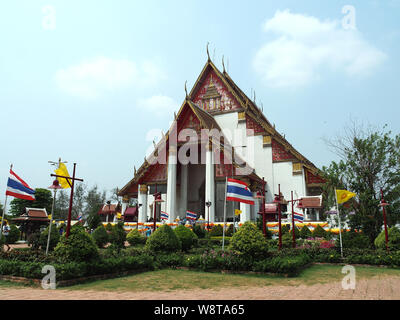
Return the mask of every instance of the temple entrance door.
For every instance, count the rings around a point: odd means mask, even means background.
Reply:
[[[204,180],[200,187],[198,192],[199,192],[200,205],[200,209],[199,213],[204,217],[205,217],[205,180]]]
[[[205,165],[199,164],[189,164],[188,171],[188,182],[187,205],[187,209],[194,212],[199,215],[201,215],[205,218],[205,171]]]

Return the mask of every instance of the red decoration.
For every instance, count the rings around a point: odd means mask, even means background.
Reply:
[[[290,160],[294,159],[294,156],[288,151],[286,151],[284,147],[280,144],[274,140],[272,139],[271,143],[272,147],[272,153],[273,161],[281,161]]]
[[[309,171],[307,171],[307,183],[310,184],[322,184],[326,182],[327,181],[318,176],[313,174]]]
[[[251,130],[253,130],[254,134],[260,133],[264,133],[265,131],[264,129],[251,118],[248,116],[246,116],[246,125],[247,135],[251,135],[250,129]]]

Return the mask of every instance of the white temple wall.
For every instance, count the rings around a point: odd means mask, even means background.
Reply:
[[[301,174],[293,174],[293,167],[292,162],[278,162],[273,164],[273,168],[275,181],[274,192],[276,194],[278,194],[278,184],[280,184],[280,190],[286,200],[291,200],[291,191],[293,191],[293,198],[297,199],[306,195],[304,177],[304,169]],[[291,205],[289,202],[288,207],[288,212],[291,212]]]

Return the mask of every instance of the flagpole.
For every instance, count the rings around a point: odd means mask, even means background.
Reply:
[[[342,242],[341,227],[341,223],[340,214],[337,198],[337,192],[335,187],[335,198],[337,211],[338,215],[339,225],[339,234],[340,242],[341,256],[343,259],[343,249]]]
[[[223,234],[222,245],[222,249],[224,252],[224,248],[225,232],[226,215],[226,203],[227,187],[227,176],[226,179],[225,189],[224,206],[224,212],[223,229]]]
[[[48,235],[46,250],[46,256],[48,253],[50,238],[52,223],[54,214],[54,210],[56,195],[57,189],[54,189],[54,196],[52,205],[51,216],[49,228]]]
[[[3,227],[3,223],[5,215],[5,213],[7,209],[7,205],[8,195],[6,194],[4,207],[3,210],[1,223],[0,232],[0,239],[1,239]],[[11,164],[10,167],[10,171],[12,170],[13,164]]]

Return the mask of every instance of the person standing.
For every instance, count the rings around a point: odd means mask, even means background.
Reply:
[[[4,235],[5,239],[5,244],[7,247],[7,251],[11,250],[10,249],[9,242],[9,238],[10,228],[7,222],[8,221],[5,221],[3,227],[2,234]]]

